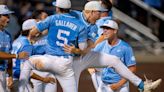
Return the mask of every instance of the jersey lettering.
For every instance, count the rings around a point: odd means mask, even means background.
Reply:
[[[68,31],[59,29],[58,32],[57,37],[58,39],[63,41],[65,43],[62,43],[58,41],[56,41],[56,44],[59,46],[65,46],[63,45],[68,43],[68,39],[64,37],[62,37],[62,34],[66,34],[64,35],[69,36],[70,34],[70,32]]]

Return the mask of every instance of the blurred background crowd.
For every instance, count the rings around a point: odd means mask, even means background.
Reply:
[[[113,5],[118,9],[127,15],[131,17],[139,22],[144,25],[152,29],[152,33],[159,38],[159,39],[162,43],[164,40],[164,32],[162,31],[164,28],[163,21],[162,19],[158,17],[153,15],[152,12],[149,11],[152,9],[147,10],[143,8],[139,5],[136,3],[133,2],[136,1],[141,1],[147,5],[152,7],[153,9],[157,9],[162,15],[164,11],[164,0],[113,0]],[[55,11],[54,7],[52,6],[52,2],[56,0],[0,0],[0,4],[6,4],[11,10],[15,11],[15,12],[12,17],[10,23],[12,26],[11,25],[8,29],[12,35],[12,36],[14,40],[15,35],[22,29],[20,27],[23,21],[31,17],[33,11],[36,10],[44,10],[50,15],[54,13]],[[84,5],[87,1],[88,0],[72,0],[72,8],[75,9],[82,10]],[[124,34],[121,35],[124,36]]]

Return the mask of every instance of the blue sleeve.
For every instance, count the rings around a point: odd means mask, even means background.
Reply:
[[[10,47],[9,50],[11,54],[12,48],[12,44],[11,35],[10,37]]]
[[[127,49],[125,49],[125,51],[124,58],[125,56],[124,60],[125,58],[124,62],[125,60],[125,65],[129,67],[129,66],[136,65],[136,62],[135,57],[133,53],[133,51],[131,47],[127,47]]]
[[[78,39],[78,43],[85,42],[87,39],[87,32],[85,27],[82,27],[79,32]]]
[[[96,47],[92,49],[92,51],[101,52],[102,52],[102,48],[103,48],[105,44],[104,43],[105,41],[102,42],[96,45]]]
[[[41,55],[45,54],[45,45],[37,45],[33,46],[33,55]]]
[[[21,51],[21,52],[24,51],[28,53],[30,57],[32,54],[33,46],[31,45],[26,45],[28,46],[24,46]]]
[[[42,21],[37,24],[37,29],[41,32],[49,28],[51,21],[51,17],[47,17],[46,19]]]
[[[10,32],[9,34],[6,30],[4,31],[9,37],[9,41],[10,45],[9,46],[9,53],[11,53],[12,47],[12,38],[10,34]]]
[[[87,30],[89,30],[88,33],[88,39],[93,40],[91,41],[95,42],[97,37],[98,37],[97,30],[98,32],[98,28],[97,25],[93,25]]]

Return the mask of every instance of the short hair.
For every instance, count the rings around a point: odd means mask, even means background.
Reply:
[[[31,18],[34,19],[40,19],[40,14],[43,12],[45,12],[45,10],[36,10],[34,11],[33,12]]]
[[[109,9],[107,10],[110,11],[113,5],[112,4],[110,1],[111,0],[101,0],[103,5],[105,5],[105,8]]]
[[[70,11],[70,9],[67,9],[58,7],[60,10],[60,12],[67,13],[71,12]]]
[[[30,30],[23,30],[22,32],[21,30],[21,35],[24,36],[28,36],[30,32]]]

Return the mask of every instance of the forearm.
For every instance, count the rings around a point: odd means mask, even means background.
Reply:
[[[127,81],[125,78],[122,78],[118,83],[119,87],[123,86]],[[136,71],[136,65],[132,65],[134,66],[129,66],[128,68],[131,72],[135,73]]]
[[[12,71],[13,66],[12,63],[12,59],[10,59],[9,58],[8,62],[7,66],[8,64],[7,73],[10,74],[8,75],[12,77],[13,72]]]
[[[18,57],[17,56],[16,54],[11,54],[3,52],[0,52],[0,59],[10,59]]]
[[[33,72],[31,74],[31,78],[42,81],[44,80],[44,78],[40,76]]]
[[[83,50],[81,50],[77,48],[75,48],[73,52],[74,54],[78,54],[82,55],[84,53]]]
[[[76,48],[73,50],[74,55],[75,54],[84,55],[90,51],[92,47],[87,47],[87,48],[83,50]]]
[[[98,44],[105,40],[105,39],[104,35],[101,35],[95,42],[92,46],[93,49],[97,44]]]
[[[42,77],[32,72],[31,78],[42,81],[42,82],[47,83],[56,83],[56,82],[55,78],[49,77]]]
[[[123,78],[118,82],[120,88],[122,86],[127,82],[127,80]]]
[[[36,38],[36,35],[40,33],[36,27],[35,28],[34,26],[30,32],[29,37],[30,35],[30,39],[32,39]]]

